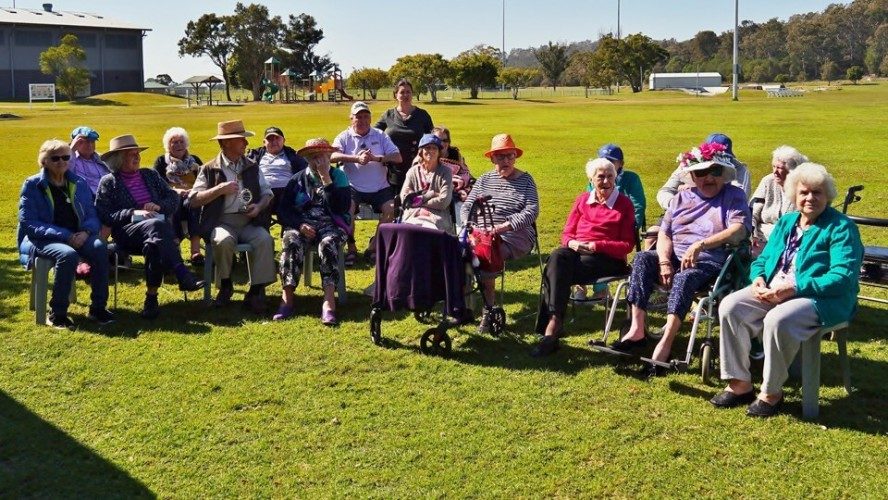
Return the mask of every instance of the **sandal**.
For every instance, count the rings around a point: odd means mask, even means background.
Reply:
[[[196,266],[203,266],[205,263],[205,256],[199,253],[193,253],[190,260],[191,265]]]

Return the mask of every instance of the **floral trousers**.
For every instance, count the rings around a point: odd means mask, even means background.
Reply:
[[[338,265],[339,254],[347,236],[344,230],[333,224],[318,228],[314,239],[310,240],[303,235],[296,229],[287,229],[283,232],[282,241],[283,248],[280,256],[279,271],[283,287],[297,287],[303,269],[305,252],[309,245],[317,243],[321,280],[324,287],[331,285],[336,286],[340,279]]]

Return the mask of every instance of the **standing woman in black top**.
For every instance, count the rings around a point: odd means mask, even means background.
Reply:
[[[393,94],[397,102],[396,107],[385,112],[374,126],[387,134],[400,151],[402,160],[400,164],[389,165],[388,180],[398,193],[404,182],[406,174],[418,152],[418,142],[424,134],[431,133],[434,126],[430,115],[424,110],[413,105],[413,86],[407,79],[401,79],[395,84]]]

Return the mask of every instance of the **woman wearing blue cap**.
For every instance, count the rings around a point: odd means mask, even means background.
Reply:
[[[70,147],[72,151],[70,163],[70,170],[84,179],[94,197],[98,190],[99,182],[104,175],[111,173],[110,169],[96,151],[96,142],[99,137],[98,132],[87,126],[79,126],[72,131]]]
[[[418,146],[419,163],[408,170],[400,195],[404,212],[402,221],[409,224],[414,224],[437,229],[451,233],[455,232],[453,220],[449,211],[453,193],[452,178],[452,170],[440,162],[441,140],[435,134],[424,134],[421,139]]]

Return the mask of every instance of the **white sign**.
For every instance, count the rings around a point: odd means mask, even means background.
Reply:
[[[36,100],[52,100],[55,105],[56,99],[55,84],[29,84],[29,104]]]

